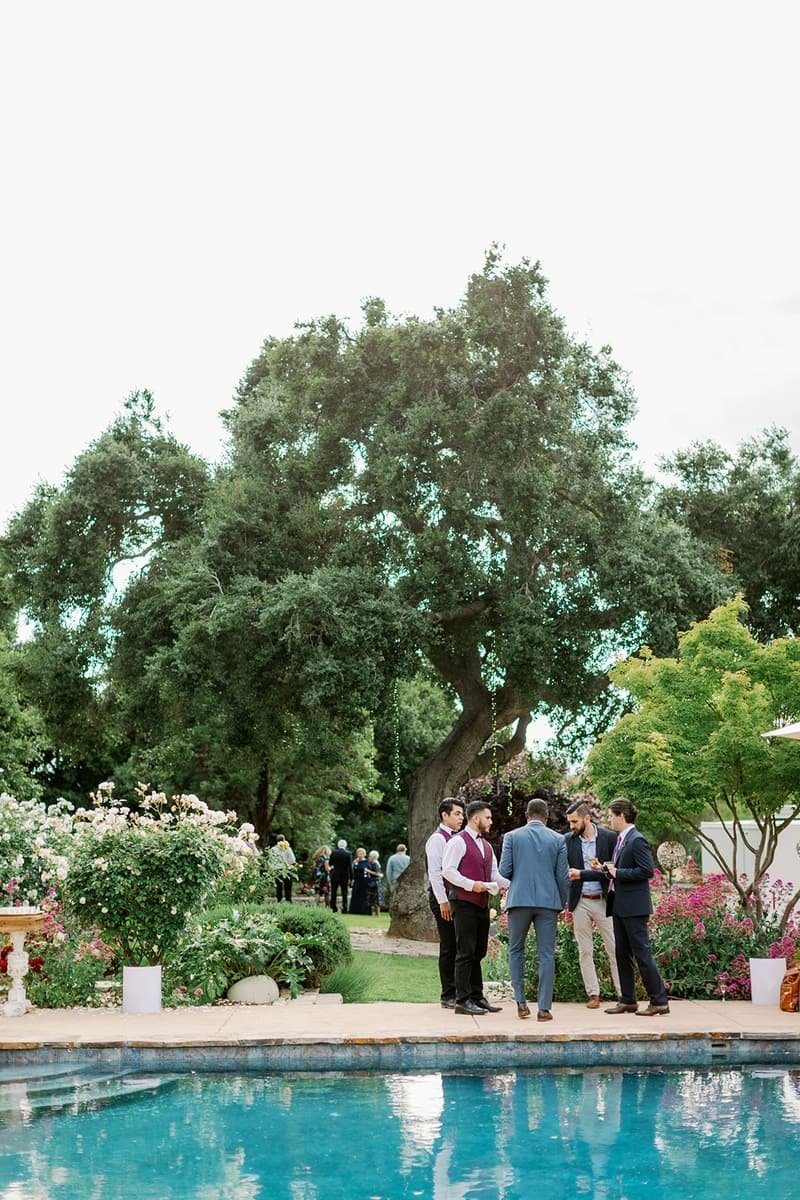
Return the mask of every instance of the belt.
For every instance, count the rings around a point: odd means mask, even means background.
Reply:
[[[580,897],[593,900],[602,900],[603,898],[602,894],[599,894],[582,892]]]

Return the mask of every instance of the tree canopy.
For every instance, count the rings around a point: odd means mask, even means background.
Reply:
[[[747,607],[740,596],[715,609],[707,619],[696,623],[680,637],[677,657],[656,657],[648,648],[612,669],[612,682],[632,698],[636,709],[622,717],[592,748],[588,761],[589,775],[605,802],[622,793],[636,804],[647,824],[688,830],[704,845],[746,904],[750,897],[759,911],[761,881],[773,861],[778,836],[800,813],[800,747],[760,736],[782,719],[800,714],[800,642],[793,638],[777,639],[764,646],[746,628]],[[723,822],[728,831],[721,848],[701,829],[703,818]],[[755,855],[752,878],[742,879],[744,849]],[[755,837],[743,823],[755,821]],[[785,911],[800,899],[800,887]]]
[[[787,430],[772,428],[742,444],[735,456],[714,443],[697,444],[673,456],[665,465],[674,481],[659,492],[658,509],[683,525],[717,557],[721,568],[730,576],[732,590],[742,590],[749,607],[748,624],[758,638],[771,638],[800,632],[800,463],[790,450]]]
[[[238,487],[220,525],[214,554],[220,578],[245,571],[278,581],[290,569],[301,613],[304,594],[315,596],[320,577],[337,579],[325,622],[314,629],[346,677],[337,642],[339,622],[361,631],[363,647],[379,644],[382,686],[420,655],[458,699],[459,717],[412,781],[409,832],[417,868],[404,873],[394,927],[410,929],[419,910],[421,851],[440,797],[487,768],[487,743],[498,726],[513,725],[513,736],[501,754],[510,756],[522,749],[532,713],[546,709],[574,717],[597,704],[612,648],[635,648],[644,640],[671,649],[678,629],[719,595],[716,570],[697,555],[682,527],[654,510],[649,483],[632,461],[627,434],[634,399],[625,376],[606,349],[599,352],[572,338],[546,298],[546,283],[537,264],[504,266],[492,252],[483,272],[470,278],[462,304],[426,319],[392,319],[380,300],[365,303],[363,327],[355,330],[333,317],[301,327],[292,338],[269,339],[245,376],[227,420],[231,441],[229,470]]]
[[[230,441],[225,462],[213,473],[162,430],[146,394],[133,398],[124,415],[78,462],[61,489],[43,489],[12,523],[1,550],[15,595],[33,623],[34,638],[20,650],[20,674],[69,760],[131,770],[175,770],[180,791],[202,779],[217,795],[265,818],[290,782],[295,805],[312,768],[361,761],[353,747],[376,727],[384,744],[397,684],[422,678],[433,681],[448,698],[450,724],[425,744],[409,782],[409,842],[414,861],[396,890],[395,929],[414,934],[429,921],[421,885],[422,851],[441,797],[521,751],[532,715],[546,711],[578,743],[601,728],[619,699],[608,692],[606,670],[613,654],[649,643],[657,653],[673,651],[677,632],[726,594],[717,558],[692,538],[681,518],[656,504],[653,487],[633,461],[627,428],[635,407],[631,386],[607,347],[598,351],[572,336],[550,302],[539,264],[505,265],[493,250],[457,305],[423,318],[391,316],[381,300],[368,300],[358,327],[332,316],[299,327],[291,337],[269,339],[246,372],[225,419]],[[369,794],[373,784],[358,768],[347,785]]]

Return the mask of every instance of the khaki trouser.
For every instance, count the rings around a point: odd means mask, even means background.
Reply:
[[[605,898],[591,899],[582,896],[573,913],[573,927],[579,950],[579,964],[583,980],[588,996],[599,995],[600,990],[593,957],[593,928],[597,928],[600,934],[610,962],[611,973],[616,995],[620,995],[620,982],[616,959],[612,917],[605,915]]]

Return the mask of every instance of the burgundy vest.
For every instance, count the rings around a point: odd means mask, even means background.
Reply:
[[[462,858],[459,867],[460,873],[469,879],[488,882],[491,878],[492,868],[492,853],[491,848],[486,840],[482,838],[480,844],[466,831],[462,831],[459,835],[464,841],[466,846],[466,852]],[[477,893],[454,886],[452,890],[457,899],[464,900],[483,908],[488,906],[489,898],[488,893],[484,892]]]

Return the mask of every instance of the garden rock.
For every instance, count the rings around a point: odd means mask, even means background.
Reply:
[[[277,983],[269,976],[259,975],[244,978],[233,984],[227,992],[227,999],[234,1003],[263,1005],[272,1004],[279,999],[279,989]]]

